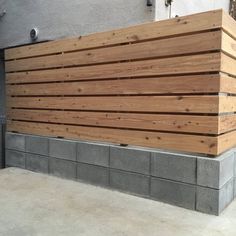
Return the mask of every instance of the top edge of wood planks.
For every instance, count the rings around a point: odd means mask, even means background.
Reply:
[[[85,36],[80,36],[75,38],[65,39],[31,45],[20,47],[10,48],[5,51],[5,60],[10,60],[29,57],[39,56],[64,52],[74,51],[120,44],[123,43],[131,43],[140,41],[149,40],[154,38],[158,39],[159,38],[174,36],[181,34],[185,34],[203,31],[206,31],[218,29],[223,29],[230,35],[235,37],[236,33],[236,24],[230,16],[221,9],[212,11],[186,16],[166,20],[143,24],[122,29],[92,34]]]
[[[88,140],[105,141],[148,147],[217,155],[236,145],[236,104],[236,22],[222,10],[216,10],[207,12],[110,31],[74,38],[54,41],[7,49],[5,51],[5,59],[7,106],[7,130],[24,133],[51,136],[62,136],[66,138],[80,138]]]

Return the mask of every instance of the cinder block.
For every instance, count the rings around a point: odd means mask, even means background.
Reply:
[[[48,158],[44,156],[42,156],[35,154],[26,153],[26,169],[37,172],[46,173],[48,173]]]
[[[67,160],[76,161],[76,144],[78,144],[74,141],[58,139],[49,139],[49,156],[54,157],[61,159]]]
[[[49,160],[49,173],[56,176],[63,178],[70,179],[76,179],[76,162],[66,160],[58,159],[50,157]]]
[[[25,136],[21,134],[17,134],[8,132],[9,133],[6,133],[5,145],[7,149],[9,149],[21,151],[25,151]]]
[[[110,147],[110,167],[116,169],[122,170],[135,172],[149,175],[150,173],[150,152],[136,149],[132,148],[114,147]]]
[[[195,208],[196,196],[195,198],[196,192],[196,186],[179,182],[176,182],[152,177],[151,180],[151,194],[150,194],[152,198],[160,201],[185,208],[194,210]]]
[[[47,156],[48,156],[49,152],[49,149],[48,138],[44,137],[28,135],[26,137],[26,152]]]
[[[6,166],[11,167],[17,167],[26,169],[25,168],[25,153],[23,152],[21,152],[13,150],[6,150]]]
[[[113,188],[132,193],[144,196],[148,196],[149,194],[150,177],[144,175],[133,173],[116,170],[110,170],[110,186]]]
[[[214,215],[218,215],[232,202],[234,193],[234,186],[233,178],[225,184],[220,190],[216,189],[206,188],[208,187],[202,187],[198,186],[197,189],[197,193],[196,210],[205,213]]]
[[[109,146],[104,144],[97,144],[93,143],[79,142],[77,145],[77,161],[80,162],[90,164],[107,167],[109,166]]]
[[[212,188],[219,189],[226,183],[231,179],[233,178],[234,173],[234,152],[230,151],[228,152],[223,154],[218,157],[214,158],[204,158],[198,157],[197,160],[197,185],[208,187]]]
[[[108,168],[97,166],[81,163],[77,163],[77,178],[84,181],[97,185],[106,186],[110,185],[109,184],[109,172]]]
[[[157,177],[163,178],[171,180],[178,181],[186,183],[196,184],[196,158],[192,156],[181,154],[183,155],[181,155],[170,153],[153,152],[152,154],[151,152],[151,175]]]

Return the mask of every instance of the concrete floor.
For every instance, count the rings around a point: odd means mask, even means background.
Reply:
[[[50,236],[54,235],[79,236],[83,235],[90,236],[139,236],[143,235],[148,236],[186,236],[204,236],[215,236],[222,235],[231,236],[236,236],[236,200],[227,208],[220,217],[206,215],[161,203],[89,185],[72,181],[65,180],[41,174],[33,173],[28,171],[15,168],[9,168],[0,171],[0,236]]]

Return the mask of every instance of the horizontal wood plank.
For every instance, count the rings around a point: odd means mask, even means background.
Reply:
[[[161,77],[153,78],[131,79],[96,81],[67,82],[35,84],[30,84],[6,85],[6,92],[8,96],[39,96],[43,95],[47,96],[52,95],[113,95],[136,94],[164,94],[187,93],[214,93],[230,91],[231,92],[236,92],[236,81],[231,78],[217,74],[211,75],[197,75],[183,76]]]
[[[223,93],[227,93],[234,94],[236,93],[236,79],[233,77],[228,76],[225,74],[221,74],[220,77],[220,87],[219,91]]]
[[[232,37],[227,34],[228,33],[222,32],[222,44],[221,49],[227,54],[228,54],[233,57],[236,58],[236,40]]]
[[[233,76],[236,76],[236,59],[229,56],[223,53],[221,55],[221,71],[227,74],[229,74]]]
[[[231,36],[236,39],[236,21],[227,13],[223,11],[222,14],[222,26],[225,31]]]
[[[219,133],[222,134],[220,133],[225,133],[231,131],[236,130],[236,114],[230,114],[228,115],[223,115],[218,117],[219,121]],[[235,143],[236,145],[236,142]]]
[[[220,112],[224,113],[231,112],[235,112],[236,110],[236,97],[234,96],[220,96],[219,103],[219,108]]]
[[[218,142],[217,147],[218,145],[218,149],[217,153],[219,154],[224,152],[230,149],[231,148],[235,147],[236,143],[236,131],[234,131],[218,136]]]
[[[25,121],[44,122],[65,124],[72,124],[94,126],[98,126],[118,128],[124,128],[144,130],[156,130],[160,131],[183,132],[197,133],[214,134],[218,134],[218,116],[205,116],[183,115],[173,115],[151,114],[139,114],[111,112],[88,112],[60,111],[46,110],[40,111],[36,110],[14,109],[9,109],[7,112],[8,119]],[[225,131],[229,126],[224,126],[226,127],[221,127],[221,131]],[[230,128],[235,128],[236,125],[232,126],[231,122],[228,120],[230,124]]]
[[[222,10],[217,10],[213,11],[201,13],[193,15],[180,17],[168,20],[160,21],[129,27],[124,29],[120,29],[107,32],[98,33],[80,37],[49,42],[26,46],[9,49],[5,50],[5,59],[7,60],[28,57],[57,53],[78,50],[111,45],[123,43],[136,42],[142,40],[146,40],[154,38],[157,38],[201,31],[212,29],[217,29],[221,28],[222,24]]]
[[[58,69],[50,70],[34,71],[24,72],[10,73],[6,73],[6,83],[29,83],[38,82],[61,81],[88,80],[99,79],[116,78],[144,76],[170,75],[175,74],[199,73],[202,72],[215,72],[220,71],[221,53],[210,53],[207,54],[184,56],[151,60],[139,61],[132,62],[118,63],[103,65],[90,66]]]
[[[29,134],[43,135],[56,137],[59,136],[67,138],[89,140],[105,141],[114,143],[118,143],[142,146],[147,147],[152,147],[166,149],[177,150],[189,152],[194,152],[210,154],[215,155],[219,154],[217,149],[218,137],[213,137],[197,135],[190,135],[167,133],[145,131],[125,130],[106,128],[85,127],[79,126],[66,125],[48,124],[28,122],[14,121],[7,121],[7,131],[12,131]]]
[[[155,112],[167,112],[200,113],[218,113],[219,111],[218,102],[219,104],[219,96],[143,96],[122,96],[120,97],[116,96],[114,97],[8,97],[7,102],[7,108],[23,108],[46,109],[59,109],[82,110],[93,110],[112,111]],[[223,100],[221,108],[224,112],[228,109],[232,110],[232,107],[227,105],[229,100]]]
[[[205,52],[215,50],[221,50],[221,30],[214,32],[209,32],[172,38],[145,42],[141,43],[97,49],[75,52],[70,53],[40,57],[9,61],[5,62],[5,72],[11,72],[52,68],[71,66],[76,66],[94,64],[112,62],[117,62],[126,60],[143,59],[158,57],[179,55],[184,54]]]

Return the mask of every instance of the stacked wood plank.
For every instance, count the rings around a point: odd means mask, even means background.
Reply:
[[[236,145],[236,95],[236,22],[221,10],[217,10],[163,21],[145,24],[132,27],[75,38],[55,41],[8,49],[5,52],[5,58],[7,93],[7,130],[23,133],[70,138],[101,141],[208,154],[217,155]]]

